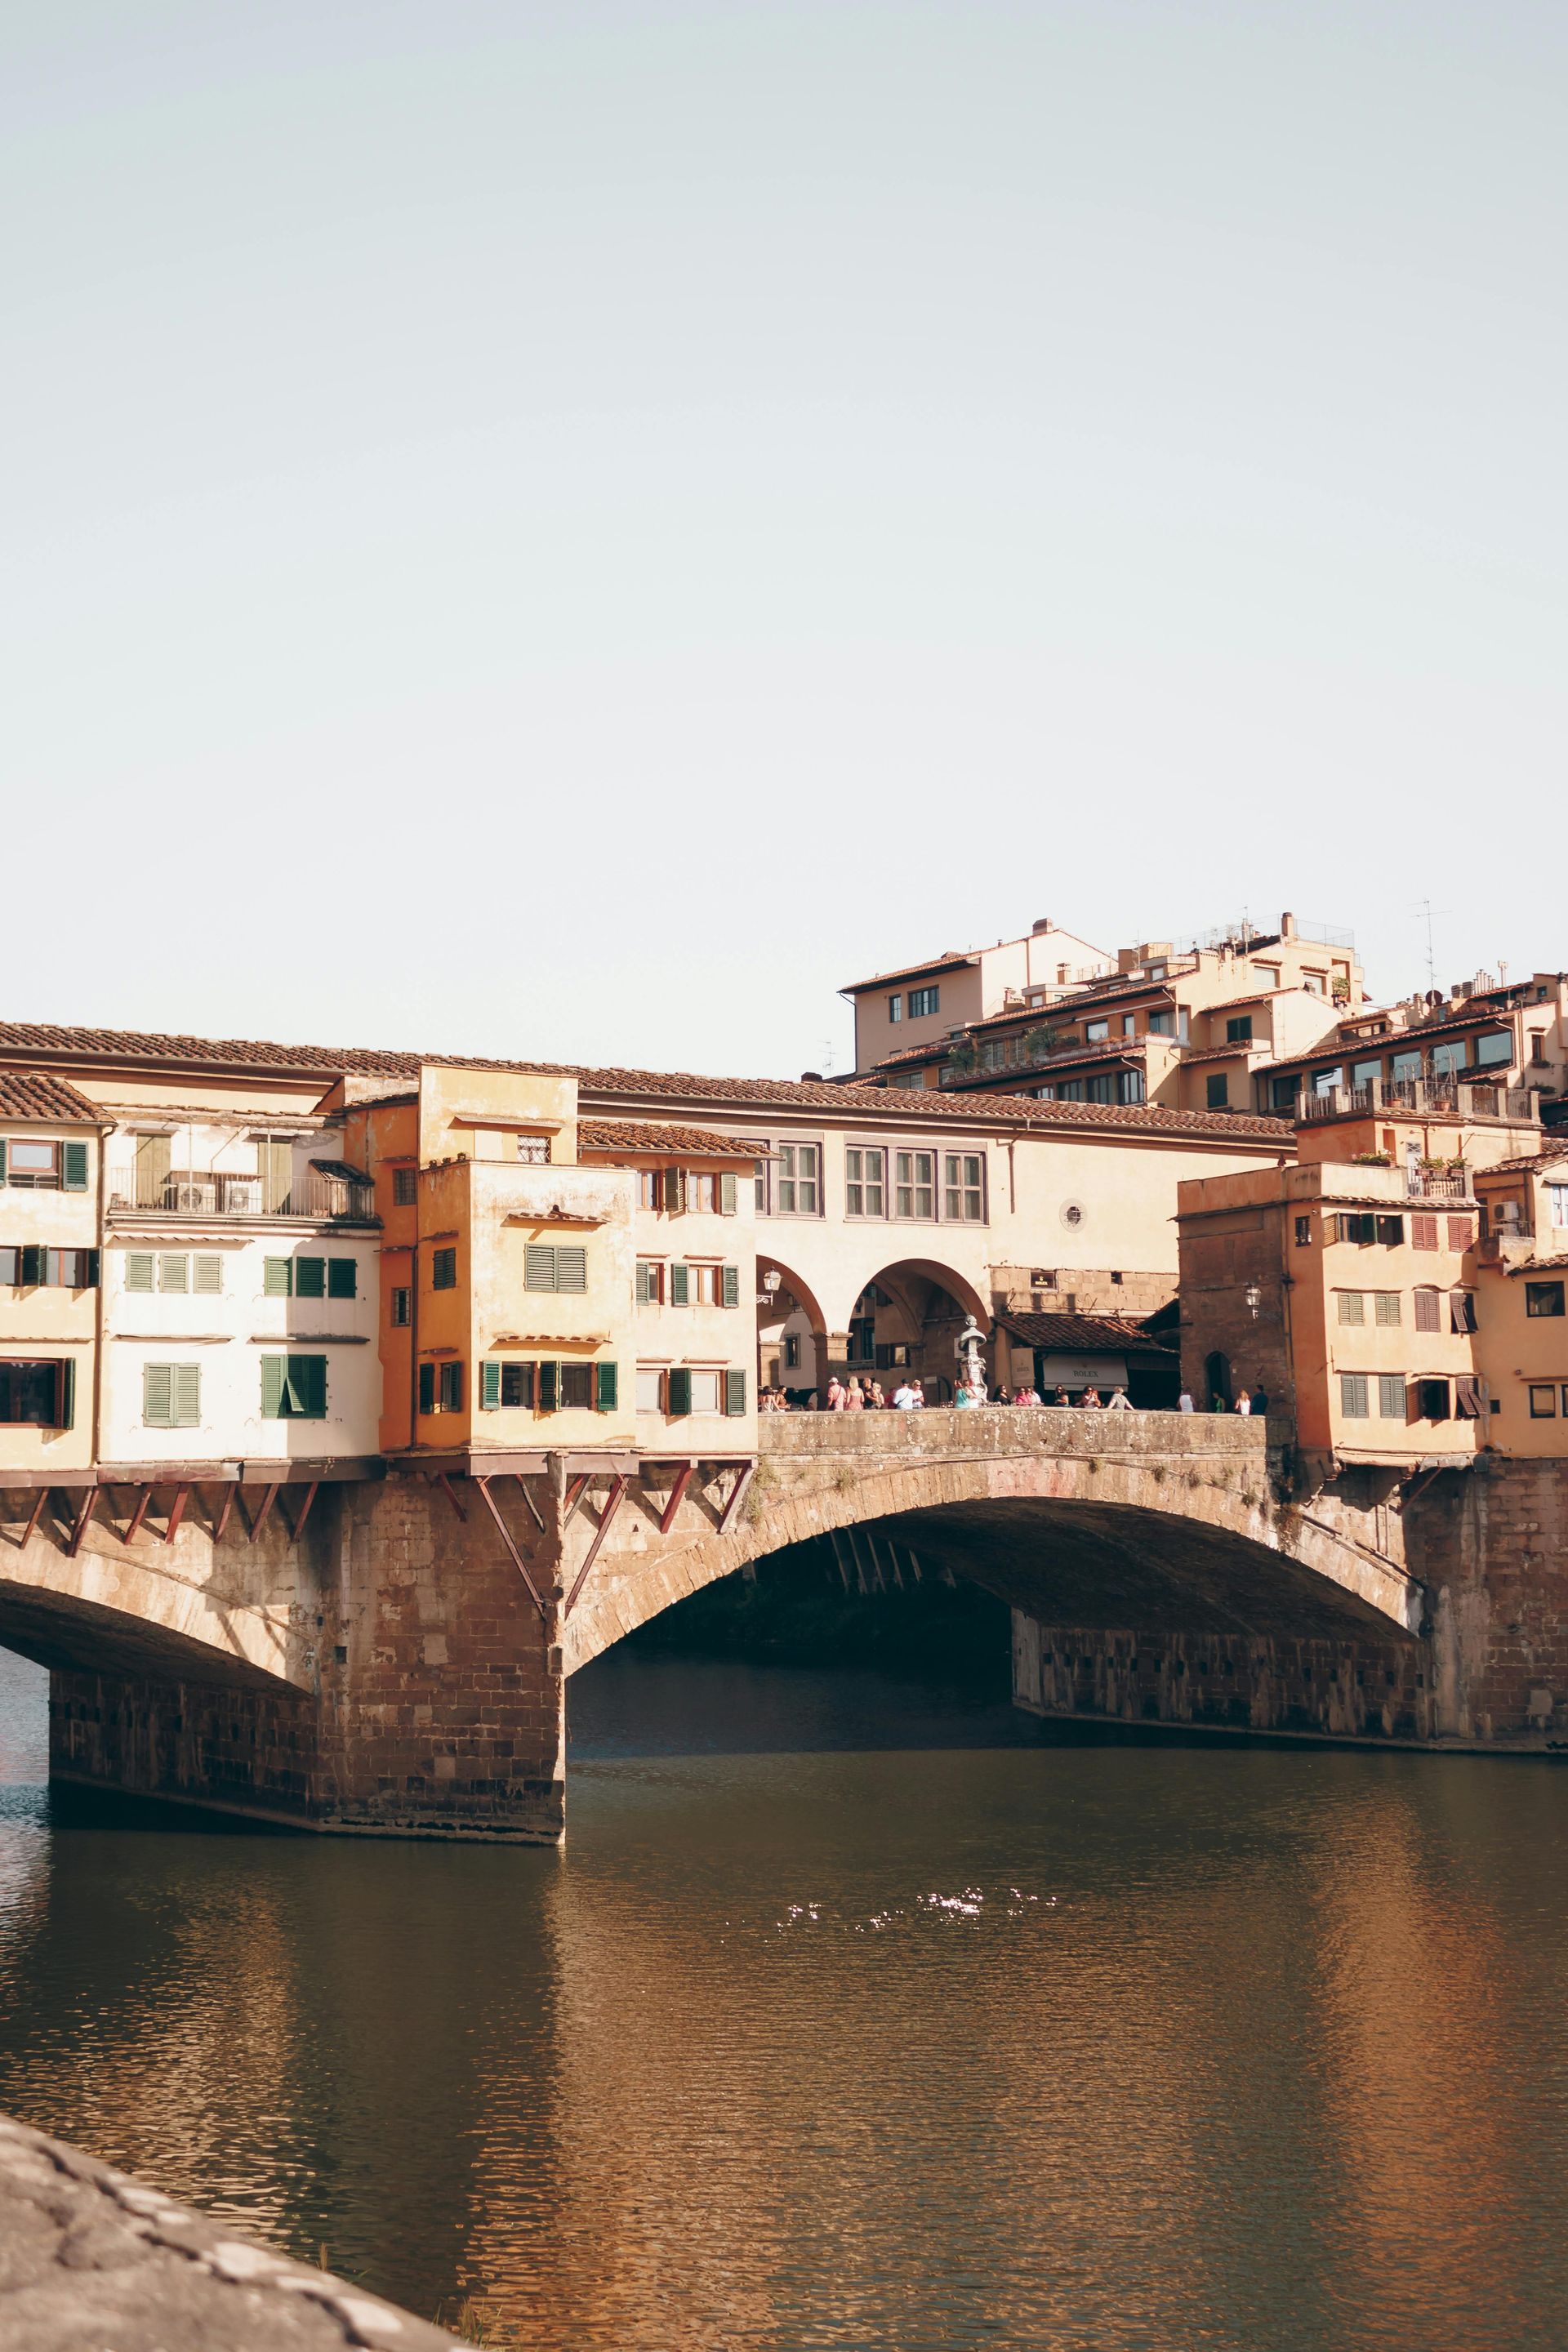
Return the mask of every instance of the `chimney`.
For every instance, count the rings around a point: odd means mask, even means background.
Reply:
[[[1281,915],[1280,923],[1280,933],[1282,940],[1293,940],[1296,936],[1296,919],[1293,913],[1286,912]]]
[[[1036,919],[1032,925],[1032,933],[1037,935],[1049,930],[1054,928],[1052,919],[1048,918]]]

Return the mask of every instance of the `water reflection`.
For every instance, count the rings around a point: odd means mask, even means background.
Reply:
[[[1563,1785],[1552,1766],[1173,1744],[1045,1742],[1005,1711],[883,1681],[610,1657],[576,1689],[571,1844],[562,1856],[209,1832],[49,1802],[22,1779],[0,1811],[0,2102],[125,2164],[423,2309],[477,2294],[541,2347],[1556,2347],[1566,2323]],[[37,1692],[20,1669],[0,1710],[0,1754],[25,1773]]]

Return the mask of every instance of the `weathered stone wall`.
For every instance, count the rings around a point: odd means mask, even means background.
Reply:
[[[153,2188],[0,2116],[0,2338],[8,2352],[342,2352],[344,2345],[390,2352],[453,2352],[456,2339],[329,2272],[293,2263],[210,2222]]]
[[[1480,1743],[1568,1748],[1568,1462],[1480,1455],[1470,1471],[1439,1475],[1415,1496],[1407,1513],[1409,1558],[1432,1595],[1432,1647],[1439,1727],[1446,1737]]]

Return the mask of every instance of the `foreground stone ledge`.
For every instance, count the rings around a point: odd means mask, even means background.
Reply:
[[[0,2115],[0,2341],[8,2352],[334,2352],[344,2346],[395,2352],[449,2352],[457,2339],[328,2273],[292,2262],[204,2219],[159,2191]]]

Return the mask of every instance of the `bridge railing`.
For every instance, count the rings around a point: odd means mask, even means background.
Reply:
[[[1222,1454],[1263,1461],[1268,1452],[1268,1426],[1262,1419],[1227,1413],[1002,1407],[960,1410],[949,1407],[910,1412],[763,1414],[758,1419],[758,1454],[775,1456],[985,1454],[1193,1456]]]

